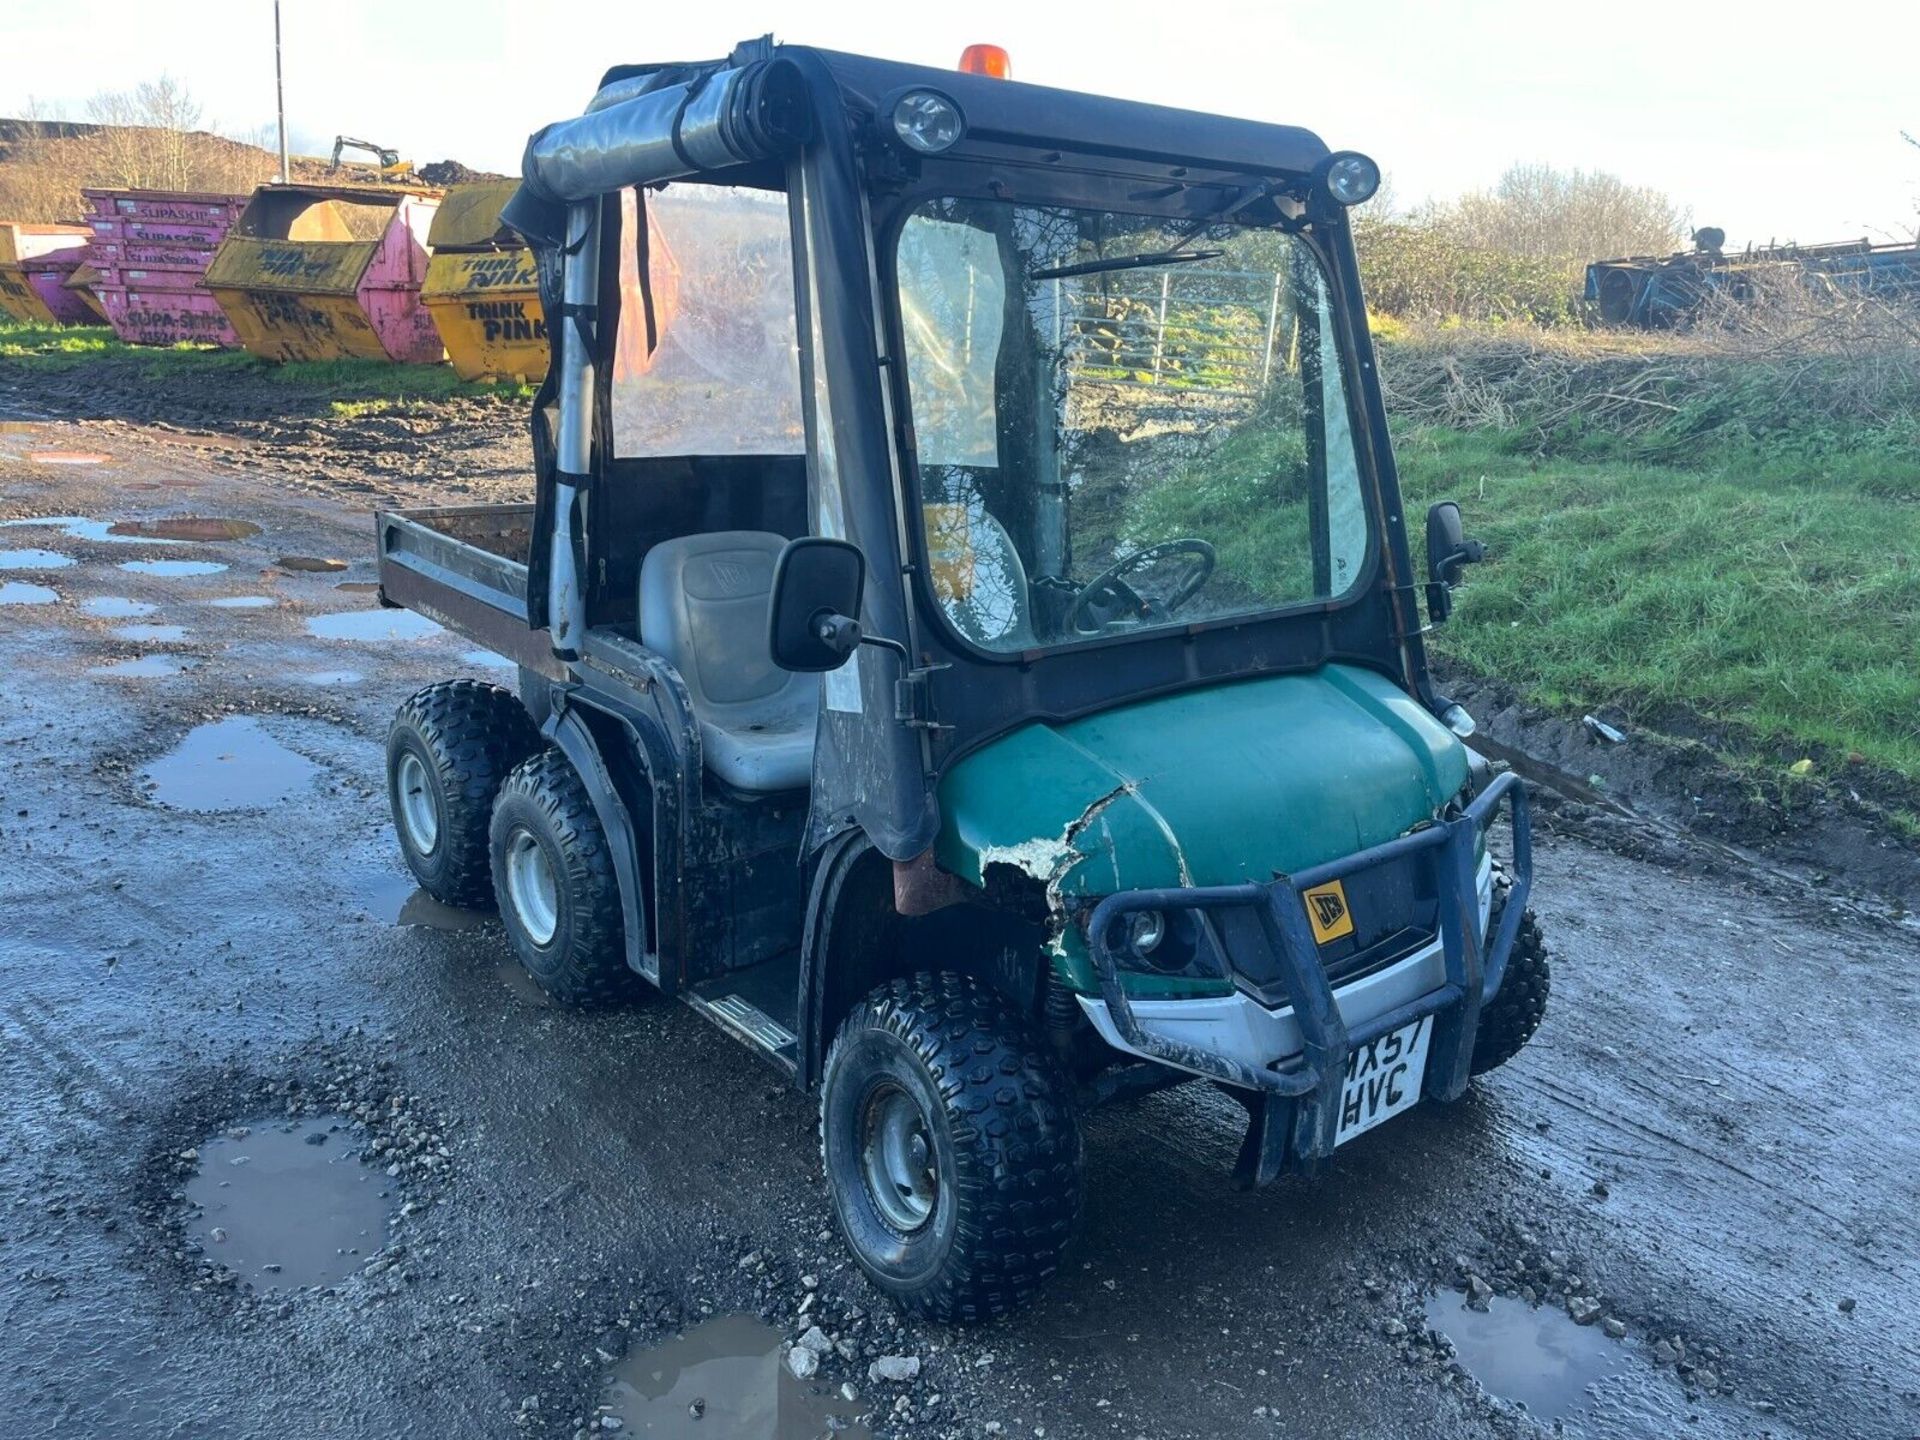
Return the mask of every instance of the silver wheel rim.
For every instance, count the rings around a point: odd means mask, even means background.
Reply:
[[[558,925],[557,887],[554,873],[543,848],[532,834],[524,828],[516,828],[507,841],[506,870],[508,897],[518,922],[535,945],[543,947],[553,941]]]
[[[409,751],[400,760],[397,779],[400,818],[410,844],[422,855],[431,854],[437,844],[440,826],[433,786],[426,766],[416,754]]]
[[[900,1233],[912,1233],[929,1223],[940,1197],[937,1158],[925,1115],[911,1094],[890,1082],[877,1088],[868,1099],[862,1118],[861,1173],[870,1198],[884,1220]]]

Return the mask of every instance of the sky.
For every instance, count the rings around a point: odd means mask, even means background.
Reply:
[[[1920,4],[1846,0],[1844,20],[1796,6],[1616,2],[1578,6],[1547,0],[1353,0],[1305,5],[1119,0],[852,3],[848,0],[702,0],[674,6],[594,0],[283,0],[287,116],[295,151],[326,154],[336,132],[374,140],[422,163],[445,158],[512,174],[529,131],[577,112],[611,63],[710,58],[757,34],[946,67],[973,41],[1005,45],[1017,79],[1299,126],[1380,160],[1401,206],[1491,185],[1515,161],[1603,171],[1667,192],[1699,224],[1725,228],[1730,242],[1912,239],[1920,197],[1920,152],[1900,135],[1920,130],[1912,57],[1920,51]],[[210,123],[250,137],[274,121],[272,0],[62,0],[9,6],[0,32],[0,116],[28,108],[83,119],[88,96],[169,73],[192,91]]]

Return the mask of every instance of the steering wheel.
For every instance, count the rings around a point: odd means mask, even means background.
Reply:
[[[1214,546],[1200,538],[1182,538],[1154,544],[1120,559],[1079,590],[1067,615],[1070,628],[1081,634],[1095,633],[1125,613],[1144,619],[1156,613],[1171,614],[1192,599],[1208,581],[1216,568],[1217,556]],[[1174,556],[1193,556],[1190,571],[1164,600],[1146,600],[1123,577]],[[1097,603],[1105,614],[1095,612]]]

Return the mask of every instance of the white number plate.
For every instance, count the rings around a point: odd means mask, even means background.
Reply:
[[[1354,1050],[1349,1057],[1343,1085],[1341,1109],[1335,1144],[1342,1144],[1416,1104],[1420,1098],[1432,1026],[1431,1017],[1424,1017]]]

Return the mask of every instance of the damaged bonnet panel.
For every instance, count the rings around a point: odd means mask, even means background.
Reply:
[[[1067,723],[1027,725],[963,759],[944,777],[940,794],[943,824],[935,855],[944,869],[982,885],[991,867],[1008,865],[1046,886],[1054,903],[1127,889],[1262,882],[1382,843],[1431,817],[1467,780],[1467,757],[1460,743],[1394,684],[1369,671],[1335,665],[1310,674],[1267,677],[1149,700]]]

